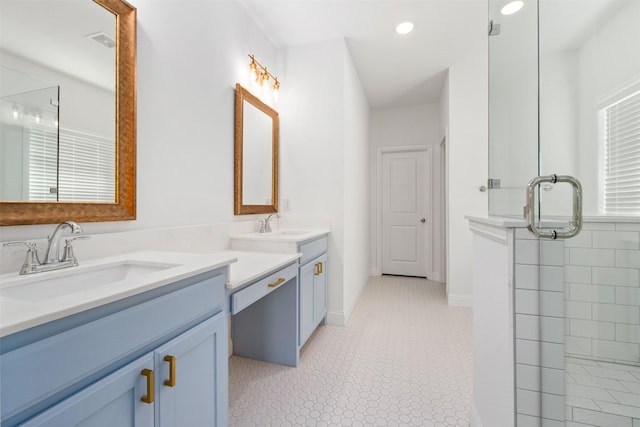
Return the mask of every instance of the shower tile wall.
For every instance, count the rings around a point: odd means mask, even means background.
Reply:
[[[564,246],[562,241],[541,241],[537,239],[525,229],[517,229],[515,235],[515,260],[514,283],[515,287],[516,383],[516,412],[518,427],[531,427],[535,426],[556,427],[564,427],[565,413],[565,394],[564,333],[565,327],[564,292]]]
[[[580,235],[565,242],[565,293],[567,314],[566,337],[566,390],[566,419],[573,422],[572,426],[640,427],[640,225],[621,223],[586,223]]]
[[[640,365],[640,228],[639,224],[609,223],[588,223],[577,237],[565,242],[565,269],[567,316],[567,354],[576,357],[629,364]]]

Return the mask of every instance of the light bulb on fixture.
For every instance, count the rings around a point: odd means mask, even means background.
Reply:
[[[275,102],[277,102],[279,97],[279,91],[280,85],[277,78],[275,78],[275,82],[273,86],[273,98]]]
[[[19,113],[17,105],[14,104],[12,107],[12,116],[14,120],[17,120],[19,117]]]
[[[256,81],[258,80],[258,76],[256,63],[254,59],[252,59],[252,61],[250,65],[250,77],[251,81]]]
[[[40,115],[38,114],[36,114],[34,118],[36,123],[40,123],[41,119]]]

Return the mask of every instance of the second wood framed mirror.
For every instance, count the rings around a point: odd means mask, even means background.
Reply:
[[[279,135],[279,117],[277,112],[239,84],[236,84],[235,99],[235,144],[234,167],[234,214],[239,215],[272,213],[278,212],[278,157]]]

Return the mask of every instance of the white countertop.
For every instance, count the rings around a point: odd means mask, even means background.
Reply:
[[[230,265],[230,272],[226,287],[232,289],[240,287],[279,269],[297,260],[303,254],[297,253],[270,253],[242,251],[225,251],[220,253],[237,259],[236,263]]]
[[[0,337],[109,303],[164,286],[168,284],[234,263],[238,259],[230,252],[222,252],[203,255],[198,254],[152,251],[146,251],[126,254],[83,263],[79,266],[53,271],[20,276],[16,274],[0,276]],[[46,296],[47,292],[55,294],[55,290],[47,287],[47,281],[59,279],[76,274],[89,272],[103,268],[107,265],[116,265],[125,261],[132,261],[135,265],[164,266],[164,269],[150,272],[131,278],[94,286],[89,284],[85,287],[70,290],[57,296]]]
[[[262,241],[287,242],[291,242],[296,243],[316,238],[327,234],[331,231],[325,228],[313,229],[290,229],[275,229],[271,232],[267,233],[262,233],[256,232],[231,236],[232,239],[237,240]]]
[[[524,218],[503,217],[497,216],[480,217],[474,216],[465,216],[466,219],[471,222],[477,222],[483,224],[507,228],[526,228],[527,224]],[[567,226],[568,221],[556,220],[544,220],[538,223],[538,225],[546,228]]]

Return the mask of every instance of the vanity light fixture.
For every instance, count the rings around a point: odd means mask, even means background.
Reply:
[[[274,101],[277,102],[279,93],[280,83],[277,77],[268,72],[267,67],[259,63],[255,58],[253,54],[248,54],[249,58],[251,59],[250,68],[250,73],[251,79],[255,82],[259,83],[265,92],[268,90],[269,79],[273,79],[274,83],[272,87]]]
[[[511,15],[516,13],[522,9],[524,5],[524,2],[520,0],[516,0],[508,3],[504,5],[501,9],[501,14],[504,15]]]

